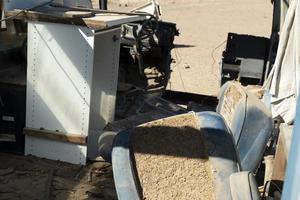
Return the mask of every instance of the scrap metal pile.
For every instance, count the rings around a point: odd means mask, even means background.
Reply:
[[[277,142],[283,140],[279,135],[281,122],[285,120],[285,115],[274,116],[272,104],[265,100],[272,95],[278,70],[286,68],[292,62],[282,49],[281,58],[288,63],[281,68],[282,61],[276,56],[278,39],[276,28],[272,39],[229,33],[227,44],[221,63],[221,88],[218,98],[194,94],[165,91],[170,75],[171,53],[175,36],[179,35],[176,24],[162,21],[159,6],[155,0],[128,12],[93,9],[91,1],[37,1],[10,1],[6,0],[1,17],[0,50],[0,150],[12,151],[23,155],[0,154],[0,199],[128,199],[132,200],[147,199],[256,199],[275,199],[283,184],[283,179],[275,183],[274,177],[284,169],[274,171],[270,161],[278,159]],[[269,84],[270,90],[263,91],[259,85],[269,82],[269,71],[274,78]],[[295,41],[292,34],[288,39],[279,41],[279,50],[288,40]],[[295,95],[296,91],[292,91],[288,96],[288,100]],[[282,35],[289,33],[285,26]],[[257,85],[253,87],[243,87],[249,84]]]

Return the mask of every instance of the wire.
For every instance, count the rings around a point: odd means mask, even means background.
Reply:
[[[182,76],[180,69],[179,67],[178,70],[178,71],[182,85],[185,92],[187,92],[187,90],[186,90],[184,82]]]
[[[174,48],[175,59],[176,61],[175,65],[172,67],[175,68],[179,65],[181,64],[182,60],[182,58],[180,54],[177,50],[177,48]]]
[[[211,57],[213,61],[212,65],[211,66],[213,69],[216,61],[214,57],[214,54],[216,50],[223,46],[223,44],[227,42],[227,40],[224,40],[224,41],[214,48],[211,53]],[[219,77],[213,70],[212,74],[218,79]]]
[[[1,19],[0,18],[0,22],[6,21],[12,19],[16,18],[18,16],[23,13],[28,12],[26,11],[32,10],[37,8],[42,7],[49,4],[53,2],[55,0],[51,0],[47,2],[46,2],[30,8],[23,9],[17,13],[11,16]]]
[[[178,65],[179,67],[182,61],[182,58],[180,54],[175,47],[174,51],[176,59],[176,63],[173,67],[173,69],[177,67]],[[185,86],[182,75],[180,70],[180,66],[177,71],[178,72],[181,83],[185,93],[186,91],[187,93]]]
[[[227,39],[225,40],[213,49],[211,53],[211,56],[213,60],[212,66],[214,66],[215,62],[216,62],[214,56],[215,51],[220,48],[223,44],[227,42]]]

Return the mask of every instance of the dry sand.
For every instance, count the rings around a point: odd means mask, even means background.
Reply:
[[[243,34],[247,34],[259,36],[269,37],[271,32],[272,8],[270,1],[252,0],[204,0],[184,1],[177,0],[172,4],[166,5],[162,4],[163,16],[164,20],[175,22],[180,30],[181,35],[175,39],[176,48],[173,51],[172,55],[176,62],[172,66],[173,73],[171,75],[171,79],[168,88],[177,91],[181,91],[211,95],[217,95],[219,88],[219,62],[221,58],[228,32],[233,32]]]
[[[190,200],[197,200],[201,199],[206,200],[214,199],[214,186],[212,177],[211,168],[209,164],[205,146],[200,133],[197,128],[199,125],[194,114],[189,114],[155,121],[139,127],[135,129],[132,138],[133,143],[132,146],[139,180],[142,190],[143,198],[149,200],[171,199]]]
[[[235,116],[235,112],[239,103],[244,99],[245,101],[246,95],[242,88],[240,88],[240,83],[236,82],[235,83],[229,86],[224,93],[223,99],[220,112],[221,116],[223,116],[226,121],[228,126],[231,127],[232,123],[233,120]]]

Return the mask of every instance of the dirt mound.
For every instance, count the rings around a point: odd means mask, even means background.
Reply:
[[[207,154],[201,133],[198,129],[198,122],[194,114],[188,114],[161,120],[155,121],[139,127],[134,130],[132,138],[132,147],[134,154],[135,161],[138,178],[141,187],[143,198],[148,200],[153,199],[186,199],[190,200],[197,199],[203,199],[207,200],[214,199],[214,187],[210,164],[209,164]]]

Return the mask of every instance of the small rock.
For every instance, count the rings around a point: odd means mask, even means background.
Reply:
[[[19,199],[16,194],[12,193],[1,193],[0,198],[0,200],[15,199]]]
[[[14,169],[10,168],[6,168],[8,169],[0,169],[0,176],[4,176],[10,174],[14,172]]]
[[[191,68],[189,64],[185,63],[184,64],[184,68],[187,69]]]
[[[20,176],[25,175],[27,174],[27,171],[22,171],[18,170],[14,172],[18,175],[22,175]]]
[[[0,177],[0,184],[4,184],[8,183],[8,178]]]

